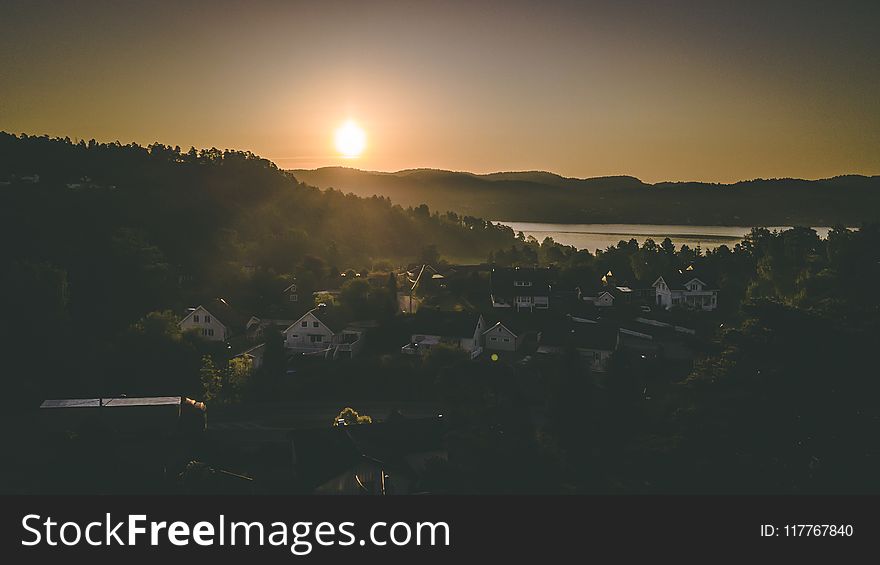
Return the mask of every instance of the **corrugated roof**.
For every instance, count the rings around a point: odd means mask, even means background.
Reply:
[[[104,406],[148,406],[171,405],[179,405],[181,402],[181,397],[168,396],[166,397],[152,397],[130,398],[126,397],[122,398],[103,398]]]
[[[46,400],[41,404],[41,408],[80,408],[118,406],[146,406],[177,405],[181,404],[181,396],[167,396],[165,397],[122,397],[100,398],[78,399],[54,399]]]

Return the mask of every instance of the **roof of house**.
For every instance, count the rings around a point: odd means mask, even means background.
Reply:
[[[180,405],[184,399],[179,396],[171,396],[167,397],[122,397],[100,398],[78,399],[55,399],[45,400],[40,407],[45,409],[58,408],[79,408],[117,406],[149,406],[172,405]]]
[[[185,430],[204,430],[206,407],[204,403],[178,396],[164,397],[123,397],[47,400],[42,403],[40,411],[47,431],[57,431],[70,430],[88,433],[102,433],[108,430],[127,436],[142,437],[146,434],[172,435]]]
[[[253,356],[262,354],[266,346],[266,343],[262,343],[257,345],[248,347],[248,348],[234,355],[234,357],[242,356],[247,355]]]
[[[490,291],[495,294],[502,293],[526,296],[544,296],[549,294],[556,275],[556,270],[548,268],[506,267],[508,268],[496,267],[490,272]],[[531,286],[515,286],[515,281],[525,281],[530,282]]]
[[[349,325],[352,320],[352,316],[348,310],[335,306],[320,306],[308,311],[302,316],[291,324],[288,328],[295,326],[305,317],[310,314],[312,315],[333,332],[337,333],[343,330]]]
[[[487,327],[493,327],[496,323],[500,322],[512,332],[518,336],[530,333],[539,333],[556,326],[567,321],[567,318],[558,312],[548,311],[540,311],[532,312],[527,315],[523,315],[516,312],[508,311],[493,311],[486,317]]]
[[[484,335],[494,330],[499,326],[502,326],[515,337],[517,337],[523,333],[522,330],[511,328],[506,322],[498,321],[483,332]]]
[[[659,279],[663,278],[669,288],[675,290],[686,290],[685,285],[694,279],[697,279],[704,283],[706,289],[718,289],[717,285],[703,273],[697,270],[690,269],[688,270],[680,270],[668,272],[663,274],[655,280],[652,286],[656,284]]]
[[[420,308],[413,317],[413,330],[420,334],[454,337],[472,337],[474,333],[480,317],[480,313],[468,311],[445,311],[426,308]]]
[[[632,279],[627,279],[622,281],[618,281],[617,286],[629,288],[633,291],[646,290],[653,291],[653,284],[657,278],[641,279],[634,278]]]
[[[242,313],[233,307],[223,298],[216,298],[201,303],[199,306],[211,314],[215,319],[219,321],[232,332],[236,333],[244,330],[251,316]],[[187,316],[188,316],[199,307],[188,309]]]

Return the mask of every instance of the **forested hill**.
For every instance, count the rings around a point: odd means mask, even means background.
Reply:
[[[193,149],[187,152],[157,144],[146,147],[0,134],[0,238],[4,265],[46,265],[65,275],[70,291],[70,310],[98,328],[117,328],[131,323],[150,310],[190,305],[175,289],[183,276],[206,294],[228,292],[229,281],[246,266],[281,275],[295,275],[304,259],[324,264],[324,271],[367,270],[379,260],[415,261],[426,248],[452,259],[483,261],[494,250],[514,244],[514,234],[509,228],[492,226],[479,219],[429,213],[426,208],[404,209],[383,198],[364,198],[308,187],[266,160],[246,152]]]
[[[429,213],[423,206],[408,211],[382,198],[360,198],[335,192],[321,191],[301,183],[269,161],[246,152],[211,149],[186,151],[158,144],[146,147],[21,136],[0,133],[0,193],[3,200],[4,230],[17,237],[16,254],[52,254],[53,247],[74,245],[70,238],[107,235],[120,228],[136,229],[147,242],[160,248],[166,261],[193,269],[195,265],[223,261],[243,261],[283,270],[307,254],[315,254],[340,267],[380,260],[416,257],[425,245],[435,244],[444,255],[483,261],[490,251],[512,244],[512,230],[488,226],[479,219]],[[54,237],[66,233],[60,242]]]
[[[323,188],[331,187],[361,196],[382,195],[404,206],[424,203],[436,210],[449,210],[496,220],[573,223],[631,223],[717,225],[803,225],[824,226],[837,224],[855,225],[880,218],[880,177],[850,175],[815,181],[793,179],[753,180],[730,184],[712,184],[696,182],[647,184],[633,177],[567,178],[547,172],[496,173],[487,175],[424,169],[386,173],[335,167],[291,171],[300,181]]]

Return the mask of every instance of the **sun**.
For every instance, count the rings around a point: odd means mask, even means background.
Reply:
[[[363,129],[358,126],[353,120],[348,120],[337,129],[335,133],[335,144],[337,149],[342,156],[346,158],[355,158],[361,155],[366,145],[366,135]]]

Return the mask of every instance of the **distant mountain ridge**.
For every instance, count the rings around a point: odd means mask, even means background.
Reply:
[[[326,167],[312,170],[299,169],[290,171],[299,181],[324,189],[331,188],[364,197],[379,195],[405,207],[426,204],[433,210],[448,211],[498,220],[573,223],[640,223],[708,225],[830,225],[838,223],[857,225],[864,221],[880,219],[880,176],[845,175],[819,180],[789,179],[756,179],[729,184],[697,182],[662,182],[651,184],[631,176],[615,176],[578,179],[543,171],[501,172],[485,174],[433,169],[413,169],[394,172],[379,172],[340,167]]]

